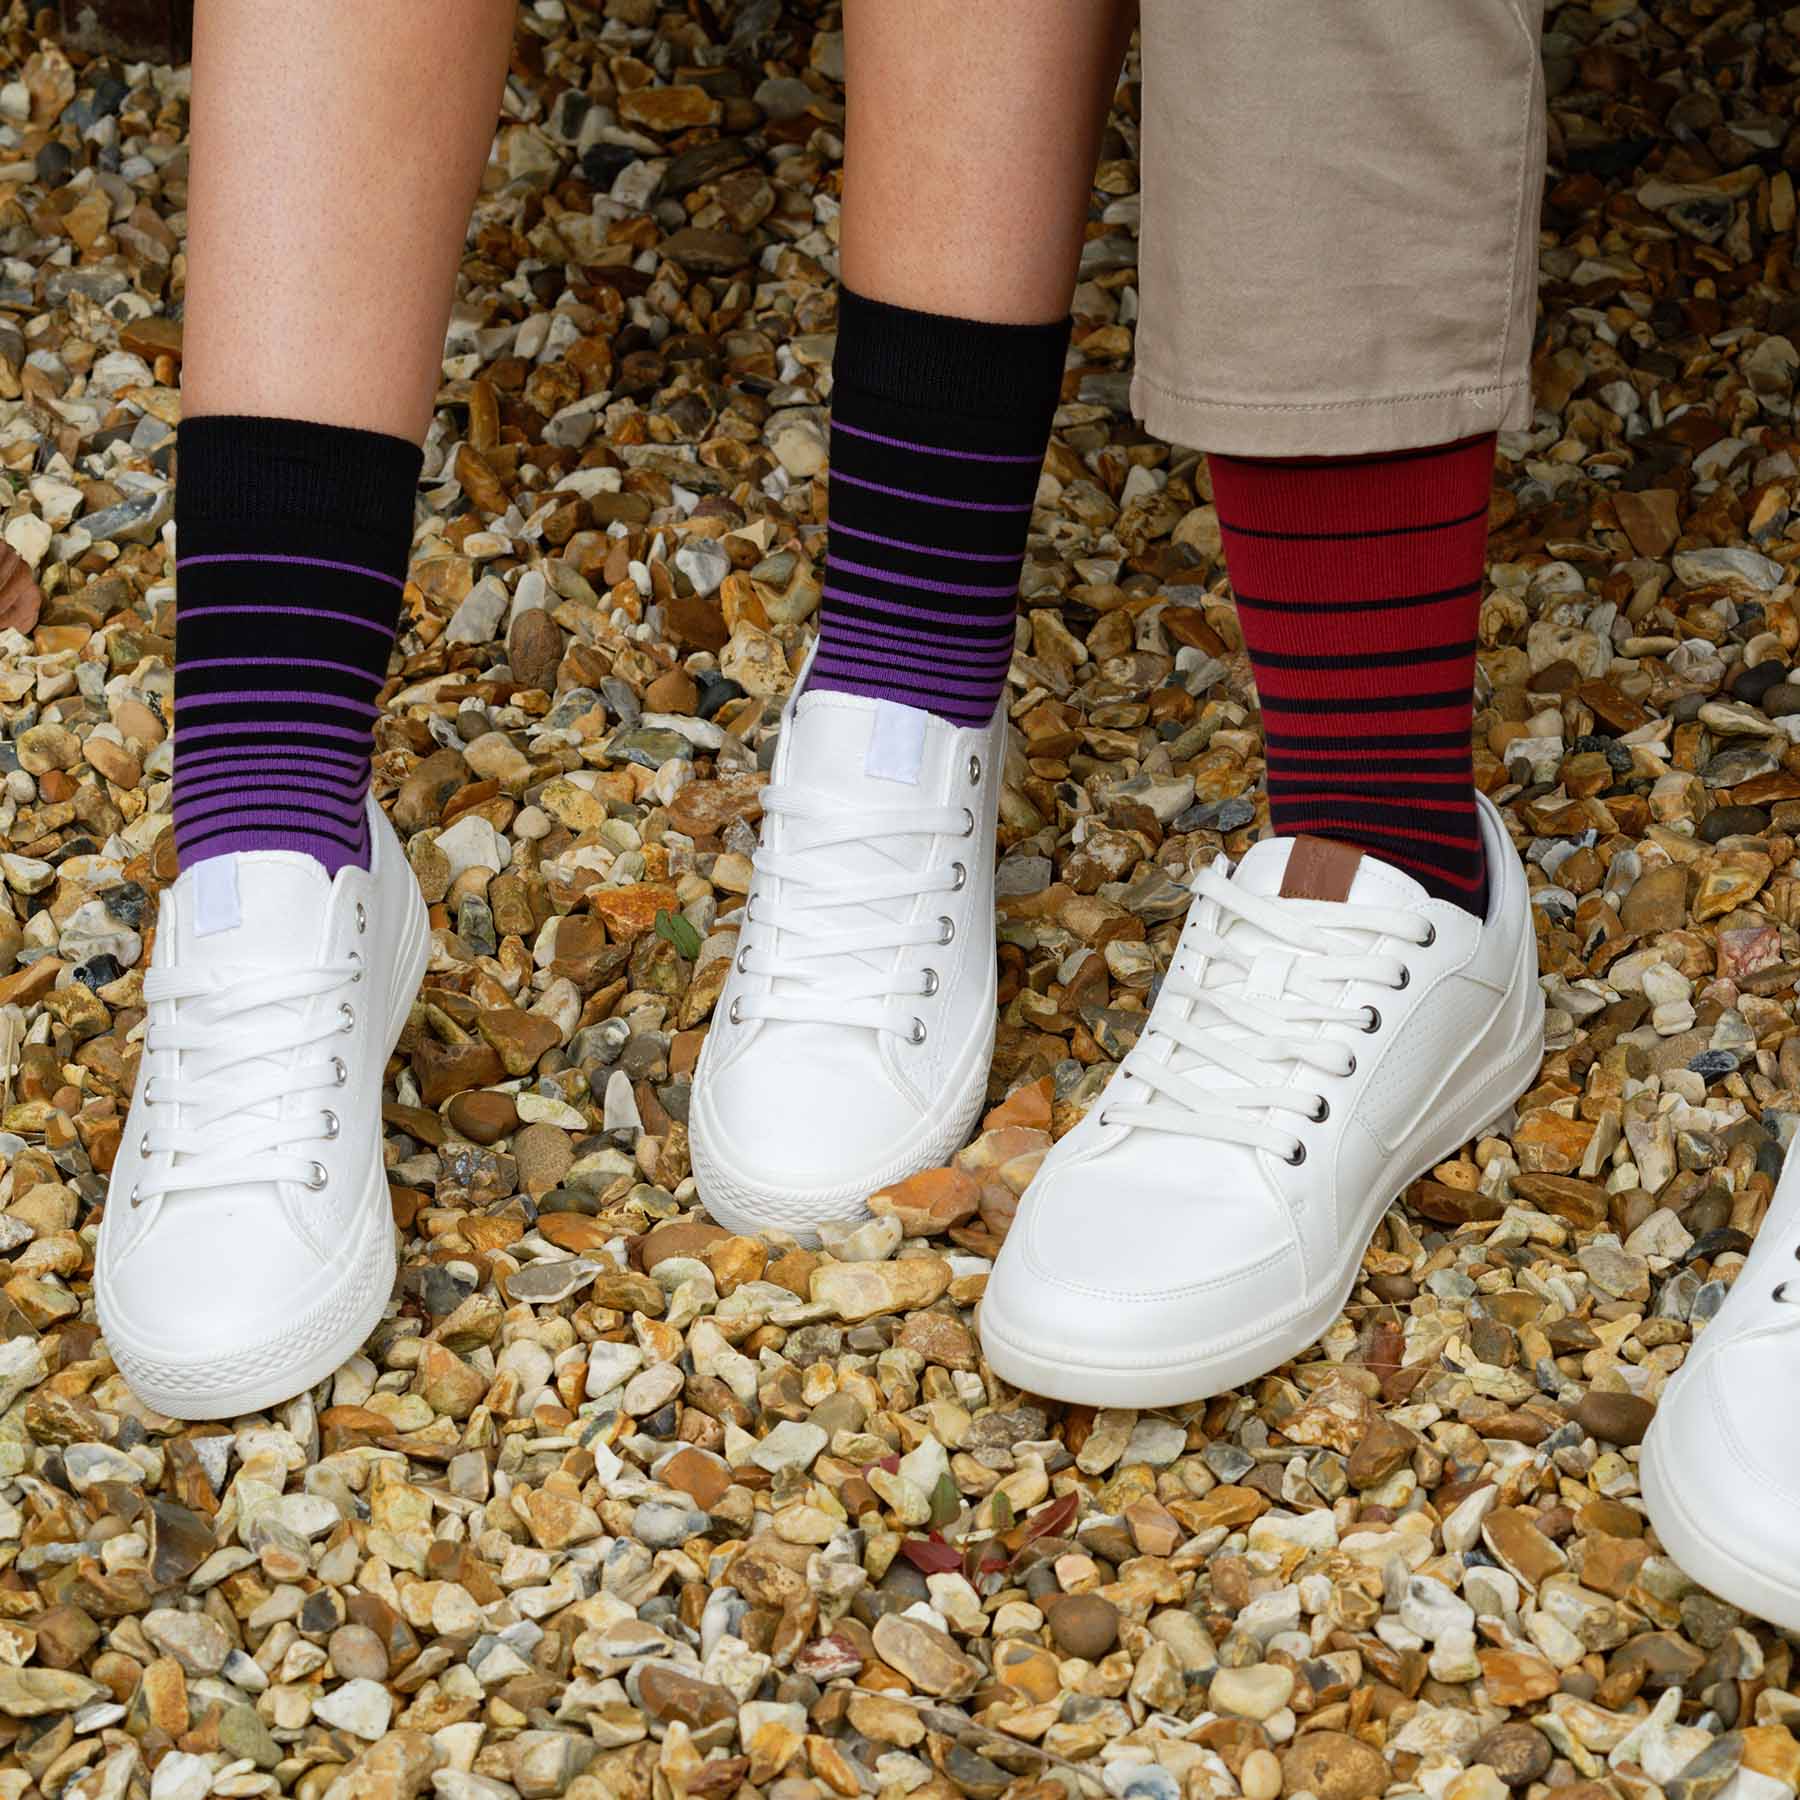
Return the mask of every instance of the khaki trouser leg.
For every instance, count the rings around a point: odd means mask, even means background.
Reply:
[[[1236,455],[1342,455],[1407,448],[1529,423],[1538,215],[1544,167],[1544,95],[1538,52],[1543,0],[1142,0],[1143,90],[1141,305],[1132,404],[1152,432],[1180,443]]]

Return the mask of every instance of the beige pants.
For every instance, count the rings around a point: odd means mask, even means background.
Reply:
[[[1151,432],[1181,444],[1243,455],[1349,454],[1419,446],[1528,423],[1545,103],[1538,52],[1543,0],[1142,0],[1143,123],[1140,300],[1132,404]]]

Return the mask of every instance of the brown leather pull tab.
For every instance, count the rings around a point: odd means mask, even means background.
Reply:
[[[1280,892],[1282,897],[1342,903],[1348,898],[1355,875],[1363,854],[1361,850],[1332,840],[1301,834],[1294,839]]]

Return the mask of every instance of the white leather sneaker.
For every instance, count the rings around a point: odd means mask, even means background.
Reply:
[[[1481,801],[1491,886],[1485,923],[1374,857],[1319,838],[1261,841],[1231,874],[1223,858],[1195,879],[1196,898],[1143,1033],[1087,1116],[1055,1145],[1026,1193],[980,1305],[981,1341],[992,1368],[1006,1380],[1040,1395],[1105,1406],[1163,1406],[1223,1392],[1274,1368],[1314,1342],[1348,1301],[1369,1239],[1394,1196],[1511,1105],[1533,1077],[1541,1054],[1543,1009],[1524,874],[1495,810]]]
[[[345,868],[333,879],[308,855],[257,851],[211,859],[187,869],[163,895],[146,992],[145,1049],[101,1228],[93,1290],[108,1352],[140,1401],[181,1419],[225,1418],[262,1409],[301,1392],[339,1367],[380,1319],[395,1276],[394,1232],[382,1156],[380,1093],[385,1061],[403,1027],[430,948],[426,909],[392,828],[370,799],[371,870]]]
[[[889,1182],[943,1161],[965,1142],[985,1094],[995,1032],[994,839],[1005,742],[1004,710],[984,729],[961,729],[917,708],[832,692],[807,692],[803,681],[784,717],[736,953],[696,1069],[689,1128],[693,1168],[707,1212],[735,1233],[780,1228],[811,1244],[821,1223],[861,1218],[867,1197]]]
[[[1684,1572],[1722,1598],[1788,1631],[1800,1631],[1800,1424],[1792,1404],[1800,1372],[1800,1162],[1790,1152],[1763,1224],[1720,1310],[1704,1328],[1662,1395],[1641,1452],[1640,1481],[1649,1516],[1663,1544]]]

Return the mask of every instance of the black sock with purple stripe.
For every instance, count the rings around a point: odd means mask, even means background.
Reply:
[[[174,818],[180,865],[243,851],[280,850],[310,853],[333,875],[345,865],[369,866],[365,812],[378,693],[388,667],[410,551],[420,447],[392,435],[289,419],[217,415],[185,419],[178,435]]]
[[[910,704],[962,726],[985,726],[1002,694],[1011,653],[1018,582],[1031,510],[1058,397],[1069,332],[1068,321],[1039,325],[994,324],[930,314],[875,301],[842,290],[834,364],[828,548],[818,652],[808,686]]]

